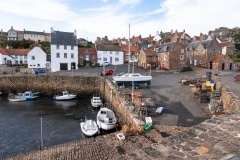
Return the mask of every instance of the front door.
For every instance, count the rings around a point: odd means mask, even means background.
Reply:
[[[222,70],[225,70],[225,63],[222,63]]]
[[[67,66],[69,65],[66,63],[60,63],[60,70],[68,70]]]
[[[112,57],[110,57],[110,64],[112,64]]]
[[[229,70],[232,70],[232,63],[230,63],[229,68]]]

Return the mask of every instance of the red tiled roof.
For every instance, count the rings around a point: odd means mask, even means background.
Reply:
[[[178,32],[177,34],[179,37],[183,35],[183,32]]]
[[[139,52],[139,49],[135,46],[130,46],[130,51],[133,52]],[[129,46],[128,45],[124,45],[123,47],[122,45],[122,49],[124,52],[128,52],[129,50]]]
[[[95,48],[78,48],[78,54],[97,54],[97,52]]]
[[[4,48],[0,48],[0,53],[6,55],[8,55],[8,53],[6,49]]]
[[[10,49],[0,48],[0,53],[7,55],[26,55],[32,50],[30,49]]]
[[[134,43],[138,41],[139,40],[141,36],[137,36],[135,37],[133,36],[130,41]]]
[[[144,53],[148,56],[156,54],[156,52],[152,50],[151,50],[147,49],[149,50],[144,50]]]
[[[224,56],[223,54],[218,54],[220,55],[215,55],[209,58],[209,61],[212,61],[213,63],[217,63],[221,61]]]
[[[19,30],[15,31],[19,34],[24,34],[24,31],[17,31]]]
[[[51,36],[51,33],[45,33],[45,36]]]
[[[32,50],[30,49],[8,49],[8,54],[13,55],[26,55]]]

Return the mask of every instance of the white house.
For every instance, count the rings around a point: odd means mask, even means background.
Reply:
[[[46,66],[47,60],[46,62],[47,57],[45,52],[39,47],[35,47],[28,53],[27,60],[28,64],[28,68],[44,68],[48,67]]]
[[[122,50],[120,46],[116,45],[97,45],[96,47],[97,51],[97,55],[98,61],[96,61],[100,64],[103,64],[103,62],[108,62],[114,65],[117,65],[124,64],[123,58],[124,60],[124,55]]]
[[[18,65],[25,64],[29,63],[27,61],[27,56],[30,51],[30,49],[10,49],[0,48],[0,64],[3,65]]]
[[[51,33],[51,71],[54,72],[62,70],[67,70],[78,69],[78,49],[76,35],[76,30],[73,32],[68,32],[54,31],[52,28]]]

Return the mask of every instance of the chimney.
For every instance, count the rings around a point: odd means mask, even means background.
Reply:
[[[77,36],[77,32],[75,28],[74,32],[74,36]]]

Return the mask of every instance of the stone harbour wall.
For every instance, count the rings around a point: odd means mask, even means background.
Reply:
[[[81,96],[88,95],[97,92],[99,92],[101,84],[101,79],[97,77],[72,76],[48,75],[39,75],[37,76],[4,76],[0,77],[0,90],[4,93],[6,94],[10,92],[25,92],[26,90],[37,91],[41,92],[42,95],[47,96],[51,96],[64,90],[67,90],[72,93],[76,93]]]
[[[104,96],[105,101],[110,104],[117,115],[118,119],[118,120],[122,125],[133,126],[143,125],[145,123],[142,121],[137,119],[138,115],[135,114],[131,109],[131,105],[125,99],[123,95],[122,96],[120,91],[118,91],[117,87],[113,86],[113,84],[108,80],[107,79],[103,85],[103,82],[101,88],[105,88],[100,90]]]

